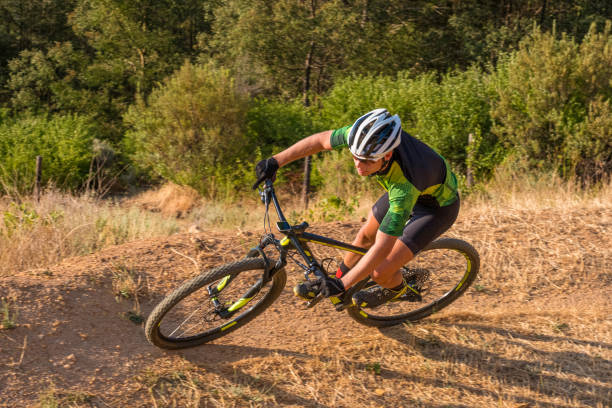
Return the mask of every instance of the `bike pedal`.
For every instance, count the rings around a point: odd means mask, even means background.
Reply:
[[[335,311],[340,312],[346,310],[346,307],[351,305],[347,305],[343,303],[341,303],[334,305],[334,307]]]
[[[318,303],[323,299],[323,296],[320,294],[318,294],[315,298],[307,302],[307,308],[311,308]]]
[[[330,297],[330,301],[331,301],[336,311],[340,312],[345,310],[347,306],[350,306],[350,304],[345,303],[343,299],[339,298],[340,297],[332,296],[334,297]]]

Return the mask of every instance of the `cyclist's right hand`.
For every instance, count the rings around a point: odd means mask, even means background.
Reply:
[[[345,292],[345,288],[343,283],[340,278],[331,277],[325,278],[320,280],[320,292],[324,297],[328,297],[337,296]]]
[[[257,188],[264,180],[269,179],[274,181],[276,173],[279,168],[279,164],[275,158],[271,157],[270,158],[259,161],[255,167],[256,179],[257,180],[253,186],[253,190]]]

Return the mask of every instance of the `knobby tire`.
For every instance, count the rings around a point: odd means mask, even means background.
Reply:
[[[415,257],[415,261],[421,254],[434,255],[435,260],[436,251],[442,253],[438,250],[450,250],[464,256],[456,258],[465,264],[465,270],[463,274],[456,274],[461,279],[457,279],[456,284],[449,286],[448,291],[433,299],[428,299],[422,307],[418,302],[413,304],[419,308],[405,313],[396,313],[385,311],[385,305],[372,309],[351,306],[346,309],[349,315],[361,324],[378,327],[396,325],[408,321],[418,321],[448,306],[463,294],[474,281],[477,276],[480,265],[480,259],[476,250],[468,243],[462,240],[451,238],[441,238],[431,243]],[[370,281],[366,279],[351,289],[349,296],[364,288]],[[401,303],[406,301],[397,302],[397,307],[401,309]],[[409,269],[414,260],[407,265]],[[429,278],[436,279],[436,275]],[[406,303],[407,307],[411,305]]]
[[[239,261],[223,265],[203,273],[185,282],[162,300],[153,310],[148,317],[145,327],[146,338],[152,344],[158,347],[168,349],[179,349],[197,346],[225,335],[244,325],[261,313],[277,299],[286,283],[286,274],[284,270],[277,271],[269,282],[259,291],[268,290],[269,291],[255,302],[244,307],[244,311],[240,310],[236,315],[224,320],[210,312],[208,314],[219,320],[219,324],[209,329],[184,337],[174,336],[162,333],[161,327],[164,323],[164,319],[174,308],[178,309],[181,302],[201,289],[201,293],[197,293],[197,300],[190,298],[189,302],[195,305],[188,307],[206,308],[212,305],[207,290],[208,286],[228,276],[235,277],[228,287],[240,282],[241,274],[254,271],[254,277],[263,277],[265,270],[265,261],[261,258],[245,258]]]

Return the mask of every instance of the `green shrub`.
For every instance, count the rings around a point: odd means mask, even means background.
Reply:
[[[126,135],[126,148],[136,164],[164,178],[179,184],[191,186],[201,193],[213,197],[221,193],[228,195],[233,187],[242,184],[242,177],[246,173],[245,166],[252,166],[249,160],[243,161],[252,149],[245,135],[245,124],[248,101],[247,97],[239,92],[228,70],[216,68],[212,64],[196,65],[186,62],[180,70],[166,80],[163,85],[152,92],[146,104],[141,101],[130,108],[124,120],[133,128]]]
[[[97,131],[95,126],[85,117],[74,115],[61,116],[31,116],[13,119],[4,119],[0,125],[0,188],[5,192],[17,192],[22,193],[31,191],[34,184],[35,174],[36,156],[42,156],[42,185],[51,182],[63,189],[73,190],[82,186],[87,179],[93,154],[92,146]]]
[[[612,84],[609,79],[612,74],[612,46],[611,23],[607,22],[604,31],[598,33],[594,24],[580,45],[566,35],[557,36],[555,32],[545,33],[535,29],[531,35],[522,41],[519,50],[502,60],[498,65],[492,79],[499,98],[491,112],[496,124],[493,129],[518,154],[527,158],[527,167],[533,169],[558,169],[566,177],[576,174],[583,178],[590,178],[594,169],[609,169],[612,161],[610,131],[611,115],[609,102],[612,95]]]
[[[303,138],[323,129],[316,129],[311,117],[312,113],[298,100],[291,101],[275,100],[263,98],[255,98],[251,102],[247,116],[247,137],[249,142],[253,147],[245,165],[249,168],[248,175],[250,182],[254,181],[254,174],[252,170],[257,161],[264,157],[268,157],[285,149]],[[281,169],[278,174],[278,182],[282,183],[288,180],[301,179],[303,170],[303,160],[299,160]],[[311,187],[316,188],[316,184],[312,183]]]
[[[321,99],[321,112],[318,120],[328,128],[332,128],[351,124],[361,115],[374,108],[383,107],[400,116],[403,129],[424,141],[450,160],[455,168],[465,170],[468,164],[468,134],[473,133],[474,143],[470,148],[473,153],[470,165],[478,174],[489,174],[491,170],[500,160],[503,155],[496,137],[491,131],[490,105],[493,94],[482,71],[473,68],[465,72],[456,72],[445,75],[439,81],[434,73],[424,74],[412,79],[407,73],[401,73],[395,78],[381,76],[377,77],[353,77],[338,81],[328,94]]]
[[[422,75],[411,84],[411,95],[414,105],[414,124],[411,128],[403,127],[408,131],[435,149],[452,163],[455,169],[464,172],[468,166],[472,168],[477,176],[486,177],[503,156],[497,137],[491,131],[490,104],[494,96],[487,83],[487,75],[475,67],[463,72],[453,72],[443,76],[439,82],[431,75]],[[468,145],[469,134],[473,134],[473,143]],[[470,150],[472,155],[467,155]]]
[[[320,127],[328,129],[345,126],[353,123],[357,118],[371,110],[382,107],[387,108],[390,112],[398,114],[404,123],[412,123],[414,107],[410,92],[412,82],[407,73],[399,73],[396,78],[385,76],[353,76],[338,80],[329,92],[320,100],[321,110],[317,119],[320,123]]]
[[[359,176],[355,169],[354,163],[348,150],[335,150],[330,152],[326,152],[319,155],[313,161],[313,170],[311,180],[316,189],[318,194],[323,197],[336,196],[347,198],[352,197],[361,197],[369,191],[381,189],[374,178]]]
[[[316,131],[309,111],[298,101],[291,101],[273,100],[262,98],[252,99],[247,115],[247,136],[249,141],[260,149],[262,156],[266,157],[286,148]]]
[[[599,179],[603,176],[612,172],[612,108],[609,100],[598,99],[589,103],[589,107],[587,116],[583,122],[577,127],[576,131],[569,134],[565,142],[566,150],[566,162],[569,162],[569,166],[585,181],[595,181]]]

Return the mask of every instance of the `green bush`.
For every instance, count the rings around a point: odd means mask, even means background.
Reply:
[[[558,169],[567,177],[577,173],[581,177],[590,179],[593,168],[609,169],[612,158],[612,142],[610,138],[610,99],[612,95],[612,44],[611,25],[608,21],[603,32],[597,32],[595,24],[580,45],[565,35],[557,36],[555,32],[545,33],[535,29],[533,33],[522,41],[519,50],[502,60],[497,67],[492,79],[499,99],[492,110],[492,116],[496,123],[493,130],[518,154],[527,158],[527,167],[534,169]]]
[[[146,104],[142,100],[131,107],[125,117],[125,121],[133,129],[127,133],[125,146],[135,163],[155,174],[178,184],[187,185],[210,197],[216,197],[220,194],[230,196],[233,188],[246,183],[247,167],[253,168],[248,153],[253,151],[245,135],[246,114],[248,107],[248,98],[239,92],[228,70],[216,68],[212,64],[196,65],[186,62],[183,67],[152,92]]]
[[[266,157],[276,153],[316,131],[310,113],[298,100],[287,102],[279,100],[273,100],[262,98],[252,99],[247,115],[247,136],[249,141],[260,149],[262,156]]]
[[[443,76],[439,82],[431,75],[422,75],[411,84],[411,98],[414,104],[414,124],[411,128],[403,127],[409,132],[431,146],[451,162],[454,168],[463,173],[470,166],[480,178],[487,176],[503,156],[497,137],[491,131],[490,105],[494,95],[487,83],[487,75],[475,67],[463,72],[453,72]],[[473,134],[473,143],[468,145],[469,134]],[[472,155],[467,155],[470,150]]]
[[[412,82],[407,73],[399,73],[396,78],[385,76],[353,76],[338,80],[327,94],[320,99],[321,108],[317,119],[321,128],[330,129],[345,126],[353,123],[357,118],[371,110],[383,107],[399,115],[403,122],[412,124],[414,107],[410,92]]]
[[[469,165],[479,174],[489,174],[491,170],[500,160],[503,155],[496,137],[491,131],[490,105],[493,94],[482,71],[473,68],[465,72],[456,72],[445,75],[439,81],[434,73],[424,74],[412,79],[407,73],[400,73],[396,78],[386,77],[354,77],[340,80],[321,101],[320,123],[330,128],[351,124],[361,115],[374,108],[383,107],[400,116],[403,129],[424,141],[450,160],[455,168],[465,170],[468,164],[468,134],[473,133],[474,143],[470,148],[473,153]]]
[[[96,127],[85,117],[74,115],[60,116],[33,116],[11,119],[4,117],[0,125],[0,187],[4,193],[15,192],[24,193],[32,190],[35,180],[36,155],[42,156],[42,185],[51,182],[63,189],[73,190],[83,186],[87,179],[93,155],[93,144],[94,138],[97,133]]]

